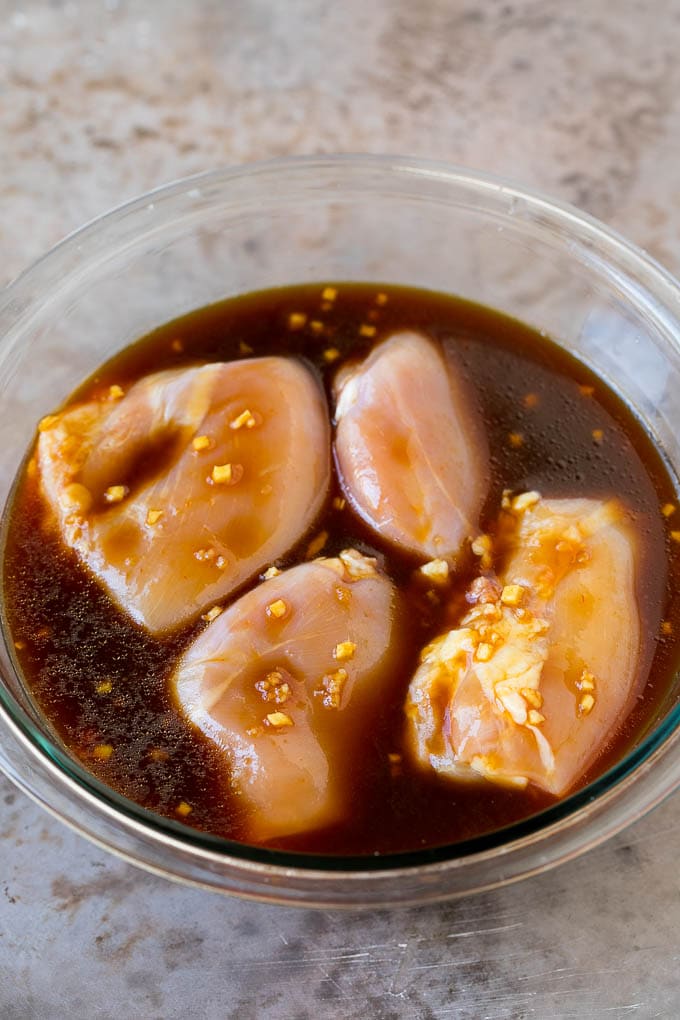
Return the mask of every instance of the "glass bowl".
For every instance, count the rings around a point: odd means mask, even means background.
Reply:
[[[104,360],[158,324],[227,296],[273,286],[316,281],[347,280],[409,285],[449,292],[502,310],[545,332],[591,367],[634,408],[661,449],[674,476],[680,472],[680,285],[643,253],[580,212],[494,178],[430,162],[392,157],[344,156],[282,160],[205,174],[161,188],[102,217],[65,240],[0,295],[0,498],[5,505],[36,424]],[[321,906],[381,906],[450,898],[501,885],[571,858],[620,830],[662,800],[680,783],[680,711],[676,690],[629,755],[592,784],[538,815],[494,833],[453,846],[387,857],[331,858],[250,848],[206,835],[146,811],[103,786],[58,744],[27,692],[7,644],[0,649],[0,767],[22,789],[51,812],[100,845],[153,872],[215,890],[272,901]]]

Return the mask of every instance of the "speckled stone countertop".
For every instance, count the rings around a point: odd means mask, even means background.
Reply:
[[[318,0],[194,0],[93,0],[78,2],[0,0],[0,285],[85,219],[162,182],[214,166],[288,153],[339,151],[399,152],[440,158],[506,175],[574,202],[626,234],[675,272],[680,273],[680,4],[675,0],[523,0],[478,3],[473,0]],[[50,818],[4,780],[0,780],[0,1015],[4,1020],[120,1018],[387,1018],[676,1017],[680,1010],[680,800],[678,795],[625,833],[571,864],[511,887],[445,906],[366,914],[332,914],[249,904],[167,883],[106,855]]]

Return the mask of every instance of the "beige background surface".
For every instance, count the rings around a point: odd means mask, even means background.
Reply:
[[[347,0],[333,3],[298,0],[19,2],[0,1],[0,284],[8,281],[60,237],[106,209],[170,179],[211,167],[289,153],[344,151],[396,152],[441,158],[508,176],[576,203],[625,234],[680,274],[680,2],[676,0],[465,2],[458,0]],[[298,1018],[367,1016],[376,1018],[675,1017],[680,1009],[680,802],[677,796],[627,833],[570,865],[507,890],[438,908],[346,916],[249,905],[170,885],[109,858],[47,817],[3,780],[0,784],[0,1015],[6,1020],[37,1018]]]

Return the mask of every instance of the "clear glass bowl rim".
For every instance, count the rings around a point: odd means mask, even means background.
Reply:
[[[98,844],[143,867],[192,884],[282,902],[290,900],[285,885],[296,886],[296,878],[316,891],[301,898],[322,905],[362,905],[361,889],[376,878],[378,892],[373,904],[440,899],[489,888],[540,871],[601,842],[644,814],[680,785],[680,703],[627,756],[586,787],[541,812],[492,833],[447,846],[377,857],[321,856],[247,846],[210,835],[152,813],[112,791],[71,760],[38,729],[4,685],[0,683],[0,738],[21,758],[40,762],[36,772],[13,768],[12,761],[0,754],[0,767],[26,793],[66,823]],[[225,188],[240,178],[259,179],[263,187],[283,172],[295,179],[307,174],[330,184],[338,174],[351,180],[355,188],[377,172],[396,186],[407,178],[437,181],[451,190],[448,203],[469,206],[471,196],[482,204],[500,200],[507,206],[517,201],[581,246],[574,257],[593,252],[599,263],[623,270],[653,303],[655,318],[680,321],[680,283],[644,252],[590,216],[569,205],[496,176],[413,157],[344,154],[340,155],[288,157],[209,171],[159,187],[108,212],[75,231],[32,264],[0,293],[0,337],[25,327],[41,283],[55,280],[60,261],[78,260],[108,227],[133,219],[152,205],[172,215],[172,203],[196,189]],[[131,838],[140,834],[159,851],[134,853],[84,820],[79,807],[92,814],[102,813],[121,824]],[[492,875],[447,885],[446,874],[477,863],[483,866],[501,852],[508,867],[496,881]],[[435,879],[432,892],[406,899],[385,890],[403,876],[416,873]],[[203,876],[166,860],[174,849],[210,866]],[[261,889],[240,889],[230,870],[234,867],[264,881]],[[650,783],[650,772],[663,758],[667,765],[664,784]],[[328,880],[344,879],[350,882],[347,893],[323,891]],[[228,863],[229,881],[220,881],[220,862]],[[52,786],[60,788],[60,807],[53,806]],[[63,807],[63,798],[74,804],[73,812]],[[553,840],[571,829],[569,840]],[[638,797],[629,796],[637,784]],[[581,837],[572,830],[580,825]]]

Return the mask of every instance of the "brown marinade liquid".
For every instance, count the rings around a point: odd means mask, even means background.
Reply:
[[[587,783],[611,765],[650,728],[670,704],[678,651],[672,635],[680,632],[680,602],[670,596],[680,588],[680,545],[670,538],[674,518],[665,519],[660,507],[679,501],[674,483],[659,453],[633,413],[588,369],[528,327],[497,312],[449,296],[402,287],[336,283],[337,299],[323,301],[323,285],[305,285],[250,294],[201,309],[159,328],[108,362],[72,396],[75,401],[116,382],[125,388],[148,372],[202,362],[274,354],[303,357],[322,378],[327,390],[342,359],[364,354],[384,336],[404,328],[425,332],[453,354],[474,391],[486,427],[492,458],[492,481],[481,523],[484,530],[497,516],[503,490],[538,490],[547,496],[617,496],[631,509],[641,541],[640,601],[646,657],[653,665],[636,707],[582,782]],[[45,524],[36,482],[27,474],[19,482],[8,520],[4,582],[7,623],[25,681],[59,739],[101,780],[144,807],[213,834],[239,840],[244,830],[237,796],[231,795],[221,754],[177,710],[168,692],[168,679],[179,654],[206,624],[200,621],[165,639],[153,638],[126,617]],[[376,854],[441,846],[493,831],[530,815],[555,802],[553,797],[532,788],[517,792],[484,783],[460,785],[412,767],[406,754],[397,766],[387,757],[403,751],[403,700],[421,648],[443,628],[443,606],[434,606],[409,581],[415,562],[382,544],[347,506],[341,512],[331,506],[337,488],[330,493],[326,509],[300,547],[322,528],[330,534],[322,555],[333,555],[350,545],[377,557],[410,601],[411,651],[393,682],[393,698],[358,759],[346,761],[353,813],[341,825],[272,842],[271,846],[329,854]],[[290,329],[291,312],[306,317],[304,325]],[[114,748],[108,759],[95,757],[102,745]],[[461,591],[470,578],[463,572],[456,582]],[[184,817],[176,809],[184,801],[192,811]],[[280,566],[297,561],[294,550]]]

